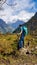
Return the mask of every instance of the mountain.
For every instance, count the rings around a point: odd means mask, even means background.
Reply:
[[[11,27],[6,24],[5,21],[4,22],[1,18],[0,20],[0,33],[3,33],[12,32],[12,31]]]
[[[24,21],[20,20],[18,20],[14,23],[8,23],[8,25],[15,29],[21,24],[24,24]]]
[[[26,24],[29,30],[30,34],[35,35],[37,35],[37,11],[35,14]]]
[[[37,36],[37,11],[34,16],[26,23],[25,23],[21,26],[27,26],[28,30],[31,35],[33,35]],[[13,33],[16,33],[22,31],[20,29],[20,25]]]
[[[24,22],[20,20],[18,20],[14,23],[10,23],[6,24],[5,21],[4,22],[1,18],[0,20],[0,33],[9,33],[7,32],[11,33],[21,24],[25,23]]]

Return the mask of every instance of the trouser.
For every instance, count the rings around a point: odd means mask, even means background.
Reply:
[[[24,36],[21,36],[19,41],[18,44],[18,50],[23,47],[24,47]]]

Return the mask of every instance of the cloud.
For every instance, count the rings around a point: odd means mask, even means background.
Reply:
[[[27,22],[33,15],[34,17],[34,13],[29,13],[25,11],[21,11],[18,15],[12,16],[10,16],[9,20],[10,18],[9,22],[11,19],[11,23],[14,19],[15,20],[19,19],[25,21],[23,22]],[[14,20],[14,22],[15,22],[15,21]]]
[[[26,0],[28,1],[24,0],[15,0],[15,4],[16,2],[17,4],[14,8],[15,12],[16,11],[20,10],[19,11],[21,10],[25,10],[27,7],[28,9],[31,8],[35,6],[35,2],[29,3],[33,0]]]
[[[4,10],[1,10],[0,13],[0,18],[7,22],[8,22],[11,15],[12,15],[12,11],[13,11],[11,7],[10,7],[5,4],[3,7],[4,7]]]
[[[21,11],[18,15],[18,18],[24,21],[25,22],[27,22],[34,14],[35,13],[30,13],[25,11]]]
[[[36,12],[32,12],[36,10],[37,10],[35,7],[35,2],[33,1],[32,3],[32,0],[26,0],[28,1],[24,0],[7,0],[7,1],[3,6],[4,10],[0,11],[0,19],[1,17],[4,21],[9,22],[15,22],[15,20],[19,19],[24,21],[25,22],[29,20],[34,14]],[[11,5],[12,3],[12,6],[10,6],[6,5],[9,4],[9,1]],[[6,3],[7,3],[8,4],[6,4]]]

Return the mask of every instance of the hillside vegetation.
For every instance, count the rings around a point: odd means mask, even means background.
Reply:
[[[24,44],[26,49],[27,47],[29,52],[30,50],[31,54],[27,55],[26,53],[24,54],[23,52],[21,56],[21,52],[23,50],[19,51],[17,50],[18,40],[19,42],[20,35],[17,36],[17,34],[4,34],[6,35],[0,34],[0,65],[27,65],[25,64],[30,65],[34,65],[32,64],[36,65],[35,64],[37,65],[37,38],[35,38],[32,36],[28,34],[29,35],[24,38]],[[28,45],[29,42],[29,47]],[[24,50],[24,52],[25,52],[25,51]]]

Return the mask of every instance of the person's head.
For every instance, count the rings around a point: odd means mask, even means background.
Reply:
[[[22,27],[22,25],[19,25],[19,27]]]

